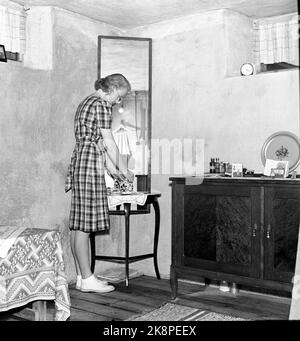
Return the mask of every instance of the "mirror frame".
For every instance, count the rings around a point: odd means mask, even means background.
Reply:
[[[97,79],[101,79],[101,55],[102,51],[101,46],[102,40],[106,39],[125,40],[141,41],[148,42],[148,109],[147,118],[148,134],[147,134],[149,150],[148,169],[148,175],[136,175],[137,181],[137,191],[140,191],[150,193],[151,191],[151,150],[152,128],[152,38],[148,38],[136,37],[100,35],[98,37],[98,52],[97,75]],[[145,206],[137,207],[141,209],[145,209]]]

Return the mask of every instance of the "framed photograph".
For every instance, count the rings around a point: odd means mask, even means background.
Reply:
[[[5,49],[4,45],[0,45],[0,62],[7,62],[7,58]]]
[[[266,159],[265,167],[264,171],[264,175],[268,176],[277,177],[287,177],[289,173],[289,161],[277,160]]]
[[[232,177],[243,177],[243,169],[242,164],[238,163],[232,163]]]

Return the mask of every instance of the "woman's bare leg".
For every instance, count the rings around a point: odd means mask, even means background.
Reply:
[[[77,279],[76,288],[84,292],[100,292],[98,293],[109,292],[115,290],[114,286],[110,285],[105,281],[98,280],[92,273],[90,268],[89,234],[78,230],[72,231],[71,238],[71,246],[74,251],[73,255],[75,260],[77,275]]]
[[[76,231],[72,230],[71,231],[71,249],[75,264],[75,265],[77,276],[81,276],[81,273],[79,265],[76,254],[75,249],[75,237]]]
[[[91,276],[92,274],[90,267],[89,254],[89,233],[87,233],[77,230],[75,232],[74,249],[75,253],[79,266],[79,268],[82,278],[85,279]]]

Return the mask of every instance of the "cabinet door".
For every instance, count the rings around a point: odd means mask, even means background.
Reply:
[[[259,271],[260,253],[259,244],[260,222],[260,188],[241,185],[240,184],[228,185],[207,185],[203,184],[199,186],[185,186],[184,215],[184,264],[190,266],[214,271],[223,272],[245,276],[259,277]]]
[[[265,279],[277,280],[290,283],[295,271],[295,267],[297,248],[300,217],[300,190],[291,186],[266,187],[265,194],[265,213],[264,236],[264,275]]]

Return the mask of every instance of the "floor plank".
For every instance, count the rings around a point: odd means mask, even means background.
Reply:
[[[82,295],[83,293],[77,290],[70,290],[72,298],[76,298],[90,302],[93,302],[99,304],[111,306],[111,307],[122,308],[126,307],[128,311],[129,310],[132,311],[141,310],[139,309],[144,310],[144,309],[146,305],[133,300],[129,301],[127,300],[125,294],[123,298],[123,299],[112,297],[108,298],[107,296],[102,297],[104,296],[99,295],[96,293],[84,293],[84,295]],[[111,297],[114,293],[110,293]],[[128,302],[130,302],[129,306]]]
[[[77,290],[73,288],[70,288],[70,293],[71,297],[75,297],[95,302],[102,304],[112,304],[110,305],[119,304],[122,302],[126,302],[127,305],[132,305],[138,307],[139,305],[143,307],[147,307],[151,308],[161,301],[159,298],[154,297],[148,297],[144,295],[144,290],[140,290],[140,292],[136,291],[130,287],[131,288],[126,288],[118,287],[115,291],[110,293],[106,296],[95,293],[84,293]]]
[[[288,320],[291,298],[256,293],[244,291],[239,291],[237,295],[222,292],[216,287],[202,285],[204,284],[179,280],[178,285],[178,294],[175,300],[171,299],[170,281],[165,279],[157,280],[155,277],[143,276],[130,280],[130,284],[127,288],[124,282],[115,284],[116,290],[112,292],[103,294],[91,293],[84,293],[75,289],[74,285],[70,285],[69,289],[71,300],[71,321],[122,321],[147,312],[159,307],[164,303],[169,302],[238,317],[250,320]],[[20,319],[9,312],[4,313],[0,313],[0,321],[12,321]],[[54,313],[54,302],[47,302],[49,316]]]
[[[78,309],[72,307],[71,310],[71,316],[70,321],[111,321],[111,318],[97,314],[96,314],[92,312],[88,312],[84,310]]]

